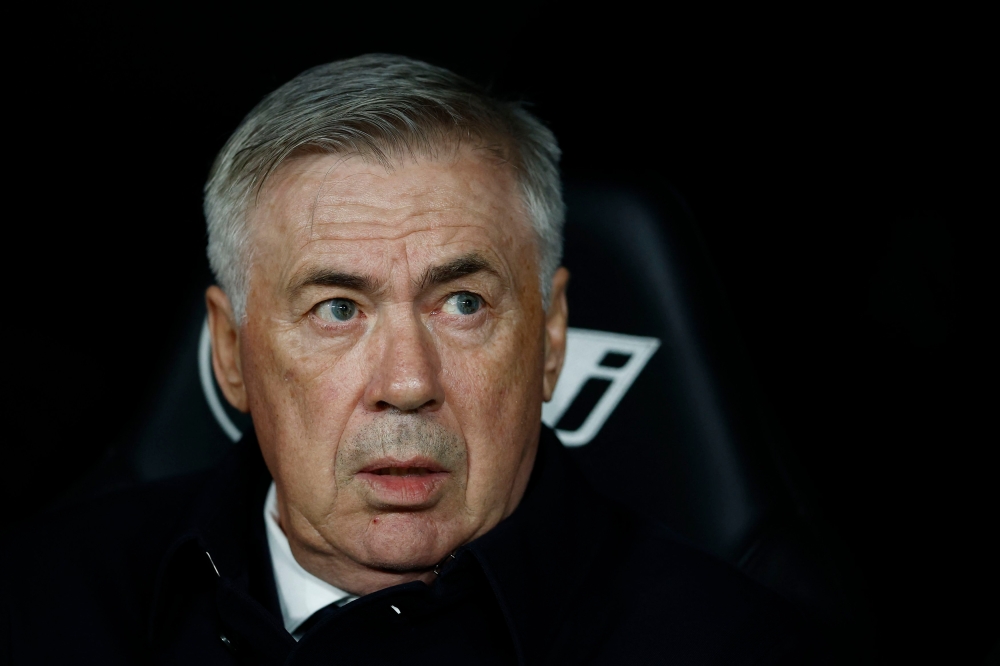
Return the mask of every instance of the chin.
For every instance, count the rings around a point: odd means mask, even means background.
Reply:
[[[435,550],[434,554],[409,552],[402,552],[388,548],[369,548],[366,566],[382,571],[392,573],[418,573],[428,571],[432,569],[447,556],[450,550],[446,550],[439,556]]]
[[[382,516],[378,525],[371,526],[364,537],[367,565],[388,572],[406,573],[430,570],[445,558],[461,544],[461,540],[447,539],[431,521],[415,520],[412,514]]]

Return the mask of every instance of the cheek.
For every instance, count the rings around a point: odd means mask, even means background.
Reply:
[[[507,335],[480,348],[472,350],[449,350],[442,353],[442,381],[445,387],[446,398],[467,442],[469,457],[470,484],[502,487],[516,469],[540,414],[542,398],[542,360],[540,335],[533,337],[523,334],[528,327],[521,324]]]
[[[253,420],[268,466],[276,477],[283,470],[312,470],[318,472],[331,465],[347,421],[364,388],[362,366],[351,354],[341,355],[333,354],[327,349],[310,349],[297,344],[293,332],[285,335],[261,335],[248,339],[247,349],[255,352],[245,354],[244,372]]]

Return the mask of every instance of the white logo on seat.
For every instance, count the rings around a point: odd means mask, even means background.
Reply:
[[[568,333],[566,355],[561,375],[551,401],[543,405],[542,420],[548,427],[564,426],[555,430],[565,447],[584,446],[594,438],[660,344],[658,339],[583,329],[569,328]],[[215,386],[211,358],[211,341],[206,318],[200,337],[198,360],[200,381],[208,405],[217,422],[230,439],[237,442],[243,435],[226,413]],[[587,398],[597,401],[587,411]],[[559,424],[565,415],[570,422],[566,424]],[[579,397],[581,405],[574,405]]]
[[[542,419],[545,424],[556,429],[556,433],[563,444],[568,447],[584,446],[594,438],[660,344],[659,339],[592,330],[569,328],[566,355],[562,372],[552,399],[543,405]],[[582,402],[597,401],[587,412],[587,404],[575,405],[578,399]],[[565,416],[570,423],[561,423]]]

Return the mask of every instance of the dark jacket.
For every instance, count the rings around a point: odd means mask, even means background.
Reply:
[[[544,428],[538,456],[526,494],[514,514],[486,535],[459,549],[430,587],[419,581],[382,590],[325,614],[298,643],[283,629],[264,531],[263,502],[270,479],[253,436],[241,443],[220,467],[211,472],[114,493],[44,518],[31,528],[3,540],[1,653],[13,663],[188,664],[425,664],[473,663],[572,664],[796,664],[824,662],[792,608],[735,570],[676,540],[666,529],[617,506],[588,487],[550,430]],[[656,483],[639,469],[636,483]]]

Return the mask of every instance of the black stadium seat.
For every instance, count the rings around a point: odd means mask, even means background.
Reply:
[[[610,182],[570,182],[567,187],[566,264],[572,275],[568,294],[571,327],[566,365],[553,401],[545,406],[542,419],[553,427],[597,488],[638,510],[653,515],[694,544],[730,562],[799,605],[826,628],[839,651],[852,650],[855,622],[844,584],[848,578],[830,536],[818,522],[802,493],[803,485],[775,439],[725,305],[725,301],[688,209],[668,184],[640,179],[621,186]],[[226,404],[212,377],[203,304],[191,313],[189,329],[157,399],[126,457],[133,476],[144,481],[201,469],[218,461],[251,422]]]

